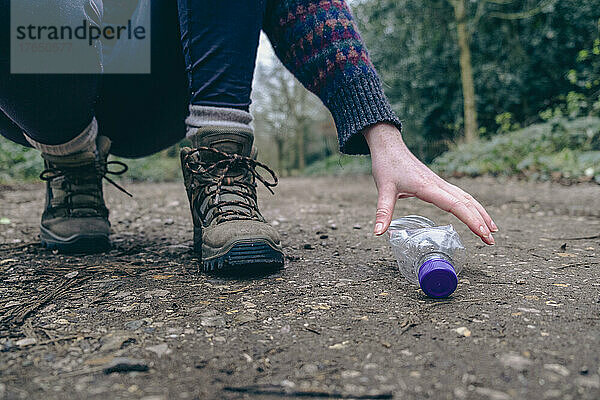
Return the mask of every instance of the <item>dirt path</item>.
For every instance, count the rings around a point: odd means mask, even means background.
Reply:
[[[42,204],[41,186],[20,190],[0,189],[0,334],[0,399],[205,399],[325,397],[342,398],[451,399],[600,399],[600,236],[600,187],[589,184],[572,187],[487,180],[462,180],[457,182],[487,205],[501,229],[495,247],[486,248],[450,216],[413,199],[400,202],[395,215],[419,213],[456,226],[471,252],[457,291],[447,301],[432,301],[401,279],[386,240],[370,235],[376,193],[370,178],[283,179],[275,197],[261,192],[263,213],[282,232],[287,259],[285,270],[267,277],[236,279],[198,274],[197,261],[190,251],[191,223],[182,184],[127,185],[136,197],[131,199],[107,188],[116,248],[106,255],[62,256],[39,248],[36,228]],[[105,373],[120,368],[129,372]]]

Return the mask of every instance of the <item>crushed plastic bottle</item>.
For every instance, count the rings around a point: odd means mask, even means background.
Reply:
[[[458,283],[458,275],[462,269],[465,256],[465,249],[452,225],[436,226],[434,222],[424,217],[412,215],[397,219],[392,222],[388,231],[393,252],[398,262],[399,268],[402,274],[409,282],[419,285],[425,294],[431,297],[438,298],[446,297],[455,291]]]

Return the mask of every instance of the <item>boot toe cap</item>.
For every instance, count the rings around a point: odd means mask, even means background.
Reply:
[[[280,246],[280,237],[278,233],[272,226],[265,222],[249,220],[239,220],[235,221],[227,221],[212,227],[205,228],[202,239],[203,245],[215,250],[233,245],[240,242],[259,241],[263,241],[278,247]]]
[[[67,240],[80,236],[95,237],[108,237],[110,233],[110,225],[106,219],[95,217],[84,217],[82,218],[71,218],[67,219],[63,218],[57,218],[43,221],[41,225],[42,229],[58,239]]]

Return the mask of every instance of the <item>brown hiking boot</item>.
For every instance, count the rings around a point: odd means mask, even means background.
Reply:
[[[265,221],[258,208],[256,188],[256,180],[260,181],[273,193],[271,188],[278,183],[274,172],[251,156],[253,135],[246,132],[228,132],[208,131],[199,133],[195,137],[197,149],[185,148],[181,149],[181,158],[184,180],[190,204],[194,225],[194,250],[201,254],[204,272],[219,270],[235,270],[236,272],[249,273],[280,268],[285,264],[279,236],[275,229]],[[274,181],[269,183],[255,170],[259,166],[270,174]]]
[[[126,165],[117,161],[107,161],[111,141],[107,138],[100,135],[97,139],[97,152],[83,152],[67,156],[54,156],[42,153],[46,169],[41,173],[40,178],[47,182],[46,203],[40,226],[41,230],[40,236],[42,245],[50,249],[56,249],[62,252],[70,252],[85,253],[103,251],[110,248],[109,236],[110,232],[109,213],[103,198],[102,179],[106,179],[118,188],[128,194],[125,190],[106,177],[108,173],[118,175],[123,174],[127,169]],[[107,170],[110,164],[120,165],[123,169],[113,172]]]

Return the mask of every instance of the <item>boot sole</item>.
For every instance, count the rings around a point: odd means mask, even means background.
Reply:
[[[108,236],[100,234],[84,234],[74,235],[68,238],[63,238],[55,235],[43,227],[41,227],[40,235],[41,245],[50,250],[57,250],[64,253],[94,253],[106,251],[112,247]]]
[[[264,241],[255,241],[251,242],[241,242],[236,244],[228,251],[224,255],[212,258],[208,260],[202,260],[203,268],[203,272],[237,272],[247,274],[258,273],[277,270],[283,267],[284,263],[284,256],[281,251],[274,248]]]

